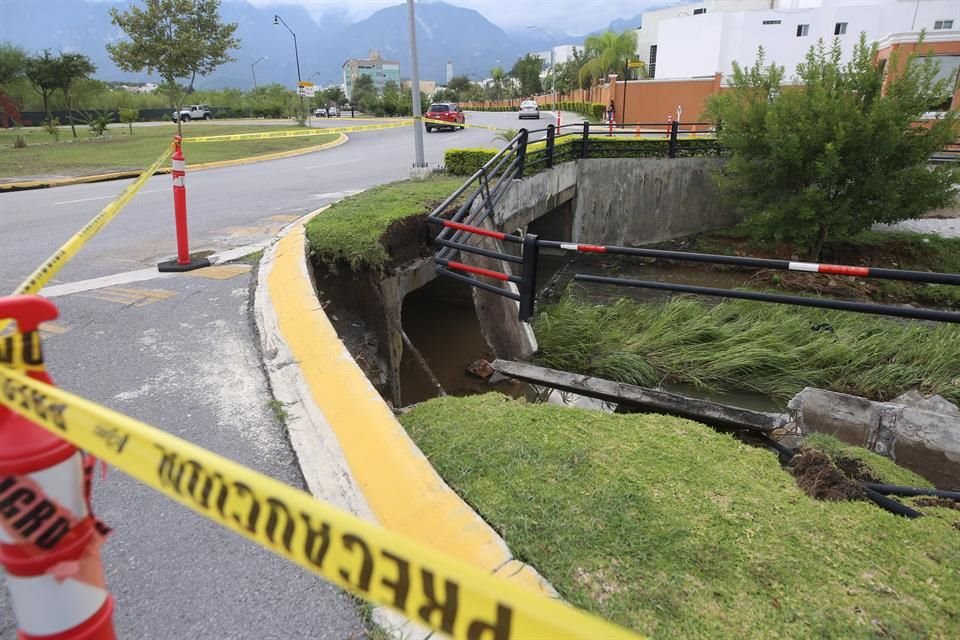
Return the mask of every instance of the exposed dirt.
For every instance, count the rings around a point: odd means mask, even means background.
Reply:
[[[915,500],[916,506],[923,507],[937,507],[956,510],[960,511],[960,502],[946,498],[936,497],[922,497]]]
[[[816,499],[832,501],[861,500],[866,498],[863,488],[837,467],[829,456],[823,452],[807,449],[794,457],[790,464],[790,468],[795,477],[798,486],[806,493]]]
[[[392,269],[421,257],[426,257],[434,254],[435,248],[431,246],[432,238],[440,228],[431,229],[432,225],[426,223],[428,215],[424,214],[394,221],[388,228],[381,239],[390,257],[387,268]]]
[[[617,572],[620,563],[614,558],[609,568],[602,568],[595,571],[589,571],[581,567],[575,567],[574,572],[574,580],[588,591],[593,599],[600,603],[604,602],[612,596],[621,592],[624,588],[617,579]]]
[[[882,479],[874,474],[862,461],[850,458],[839,457],[833,460],[837,467],[846,475],[850,478],[860,481],[865,482],[881,483]]]

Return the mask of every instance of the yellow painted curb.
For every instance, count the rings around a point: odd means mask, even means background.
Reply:
[[[305,234],[303,224],[298,222],[276,245],[274,262],[267,278],[267,287],[280,332],[294,360],[298,363],[314,401],[335,434],[356,482],[378,521],[387,528],[404,534],[485,570],[505,577],[540,594],[547,593],[540,577],[529,567],[513,559],[504,543],[490,527],[440,479],[427,459],[411,441],[397,420],[346,349],[318,302],[305,263]]]
[[[0,192],[7,191],[16,191],[91,183],[137,177],[143,171],[137,170],[114,172],[94,175],[0,184]],[[198,170],[236,166],[271,160],[293,157],[327,149],[342,145],[349,140],[347,135],[341,133],[339,138],[333,141],[319,145],[286,151],[235,159],[188,165],[188,170]],[[166,167],[156,170],[157,174],[170,173],[170,168]],[[183,142],[189,142],[188,138]]]

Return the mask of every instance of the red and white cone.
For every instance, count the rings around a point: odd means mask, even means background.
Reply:
[[[72,445],[6,408],[0,405],[0,564],[5,570],[14,613],[18,626],[18,640],[115,640],[112,622],[113,600],[106,587],[98,548],[102,538],[99,525],[90,512],[82,453]],[[52,383],[43,367],[38,334],[38,323],[57,318],[57,309],[51,302],[37,296],[13,296],[0,299],[0,318],[15,318],[20,333],[2,337],[6,363],[35,379]],[[44,410],[54,422],[62,417],[63,408],[47,402]]]

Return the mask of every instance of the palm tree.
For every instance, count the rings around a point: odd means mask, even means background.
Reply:
[[[602,79],[610,73],[619,72],[625,68],[628,61],[636,56],[637,40],[635,31],[628,30],[620,34],[610,31],[586,38],[584,48],[587,59],[580,70],[580,79],[588,78],[592,81]]]
[[[498,66],[491,69],[491,75],[492,81],[495,91],[497,101],[501,98],[501,94],[505,73],[502,67]]]

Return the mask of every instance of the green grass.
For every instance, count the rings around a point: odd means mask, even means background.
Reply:
[[[960,534],[954,526],[960,514],[948,509],[923,509],[928,516],[914,521],[896,517],[866,502],[818,502],[803,494],[773,456],[692,422],[664,416],[606,414],[510,400],[493,394],[463,398],[446,397],[421,404],[399,419],[445,480],[503,536],[516,556],[537,568],[571,604],[656,638],[955,638],[960,636]]]
[[[334,268],[340,263],[347,263],[355,271],[363,268],[380,269],[391,259],[381,238],[393,222],[407,218],[427,214],[463,183],[463,177],[436,176],[423,181],[400,181],[376,187],[339,201],[307,224],[306,231],[310,247],[317,258]]]
[[[154,126],[134,127],[134,135],[130,135],[126,126],[117,124],[111,125],[105,137],[93,139],[88,136],[86,126],[78,127],[79,137],[75,140],[68,129],[61,130],[60,143],[39,128],[10,129],[0,130],[0,177],[65,175],[72,176],[89,175],[104,172],[142,169],[151,164],[171,141],[176,132],[176,125],[172,123]],[[251,125],[217,125],[190,123],[184,125],[184,152],[188,165],[247,157],[319,145],[336,139],[339,134],[326,134],[311,136],[250,141],[191,144],[190,138],[210,135],[287,130],[294,127]],[[18,132],[26,138],[28,147],[17,149],[12,146]]]
[[[937,393],[954,402],[960,400],[960,326],[942,324],[933,326],[853,314],[742,301],[728,301],[712,306],[682,296],[660,304],[639,304],[625,299],[602,307],[584,303],[568,292],[557,304],[543,308],[536,321],[535,330],[541,350],[536,360],[547,366],[649,387],[664,381],[692,384],[699,389],[716,392],[743,391],[758,392],[784,401],[808,385],[885,401],[915,387],[925,393]]]
[[[890,459],[873,453],[863,448],[847,444],[830,435],[818,433],[813,433],[804,440],[805,446],[826,453],[834,459],[845,458],[861,462],[871,473],[880,478],[886,483],[904,486],[933,488],[933,484],[918,475],[898,465]]]

